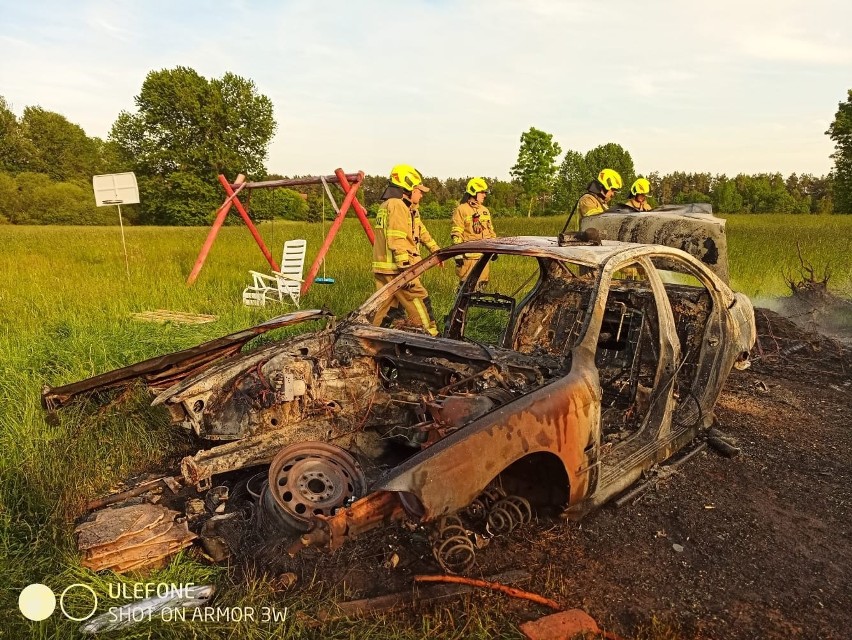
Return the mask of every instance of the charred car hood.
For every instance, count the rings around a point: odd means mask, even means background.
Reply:
[[[252,339],[271,330],[308,321],[334,317],[328,310],[314,310],[298,311],[278,316],[255,326],[184,350],[156,357],[80,381],[57,387],[45,386],[42,393],[42,406],[51,411],[65,406],[77,396],[129,387],[135,380],[142,380],[154,392],[165,390],[185,379],[206,370],[217,361],[239,353],[243,346]]]

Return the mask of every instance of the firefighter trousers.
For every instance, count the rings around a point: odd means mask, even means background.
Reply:
[[[464,259],[460,264],[456,263],[456,274],[459,279],[459,287],[463,284],[470,272],[480,259],[478,258],[474,258],[472,259]],[[481,290],[486,286],[489,280],[490,268],[490,262],[485,265],[485,266],[479,277],[476,288]]]
[[[432,312],[427,290],[417,278],[395,293],[393,297],[385,301],[377,310],[373,319],[373,325],[380,326],[391,309],[398,306],[403,309],[411,322],[416,326],[422,327],[429,335],[438,335],[437,328]],[[393,274],[373,273],[377,290],[383,287],[397,276]]]

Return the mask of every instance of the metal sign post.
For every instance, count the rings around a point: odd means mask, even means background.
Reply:
[[[120,225],[121,236],[127,276],[130,279],[129,263],[128,256],[126,246],[125,236],[123,228],[123,222],[119,203],[115,203],[117,207]]]
[[[129,264],[120,205],[125,204],[136,204],[140,202],[138,188],[134,172],[99,175],[93,176],[93,187],[97,206],[104,206],[113,205],[117,206],[120,226],[127,278],[130,279]]]

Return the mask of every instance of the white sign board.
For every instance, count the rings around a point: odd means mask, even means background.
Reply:
[[[97,206],[102,206],[128,204],[135,204],[140,202],[138,188],[134,172],[127,172],[114,174],[98,175],[93,176],[93,187]]]

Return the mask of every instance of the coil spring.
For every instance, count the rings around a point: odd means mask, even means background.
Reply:
[[[472,519],[476,521],[485,519],[490,509],[494,504],[507,496],[506,492],[499,486],[493,485],[488,487],[475,499],[471,503],[466,509],[466,514]]]
[[[490,536],[508,534],[518,527],[531,522],[533,514],[530,503],[523,497],[515,495],[508,495],[500,486],[490,486],[470,504],[465,513],[473,520],[486,520],[485,531]],[[433,557],[446,572],[452,574],[464,573],[473,566],[475,559],[475,546],[470,532],[459,517],[451,515],[440,518],[433,532],[432,541],[432,549]]]
[[[528,501],[521,496],[511,495],[503,498],[494,503],[488,511],[486,527],[486,532],[492,535],[503,535],[509,533],[519,526],[529,523],[532,519],[532,510]]]
[[[466,572],[473,564],[475,560],[475,549],[468,532],[464,527],[462,522],[457,516],[444,516],[438,523],[432,545],[433,556],[438,563],[447,573],[454,574]]]

